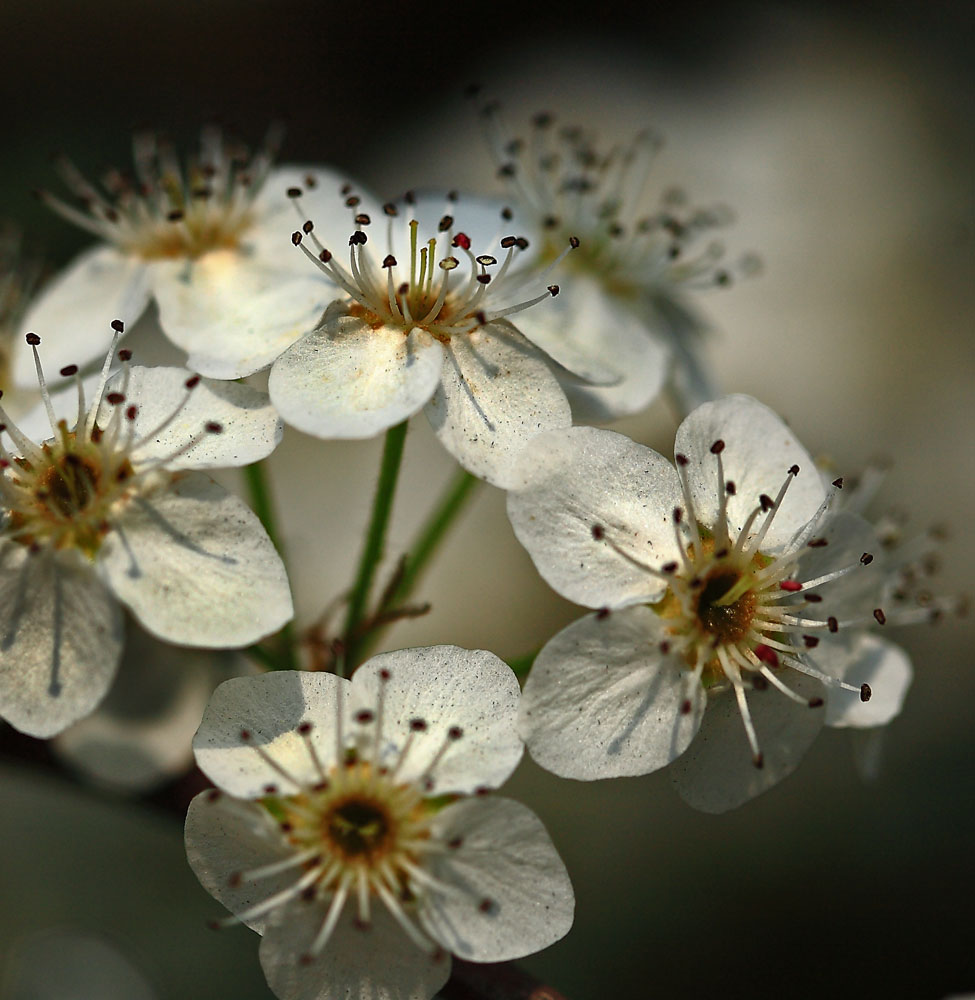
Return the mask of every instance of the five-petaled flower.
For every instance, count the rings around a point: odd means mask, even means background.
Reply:
[[[241,501],[198,470],[247,464],[269,455],[281,437],[281,423],[263,393],[238,383],[207,383],[184,369],[130,367],[126,350],[118,351],[123,370],[108,376],[122,323],[115,321],[115,338],[89,405],[75,365],[62,369],[61,376],[75,379],[77,392],[63,392],[52,401],[44,382],[34,334],[29,335],[45,405],[17,426],[0,407],[8,442],[0,447],[0,600],[6,610],[0,636],[0,716],[31,736],[51,737],[93,710],[107,691],[118,665],[122,640],[121,600],[149,632],[165,640],[189,646],[243,647],[276,630],[292,617],[292,603],[284,566],[256,517]],[[38,444],[27,435],[43,420],[50,436]]]
[[[549,945],[567,932],[572,921],[573,895],[567,874],[539,819],[520,803],[484,794],[508,778],[524,751],[515,728],[519,691],[513,672],[492,653],[440,646],[381,654],[366,662],[350,681],[322,672],[281,672],[227,681],[215,691],[193,744],[198,764],[220,789],[201,793],[191,802],[186,823],[187,857],[204,886],[235,914],[220,924],[245,923],[262,934],[260,960],[273,991],[285,1000],[368,996],[372,1000],[429,1000],[450,975],[449,951],[468,960],[488,962],[517,958]]]
[[[309,328],[335,294],[290,254],[287,242],[294,216],[286,192],[297,182],[304,185],[321,219],[345,210],[330,194],[343,183],[328,170],[292,166],[272,167],[277,138],[273,131],[255,156],[213,127],[203,130],[199,153],[182,165],[169,143],[147,132],[134,137],[134,177],[117,170],[106,175],[100,188],[88,181],[63,157],[58,166],[77,204],[42,191],[40,196],[52,209],[100,239],[46,287],[25,315],[21,331],[38,331],[45,339],[46,358],[53,369],[73,362],[83,366],[104,354],[110,338],[104,332],[103,316],[115,314],[130,326],[154,299],[162,329],[177,346],[189,353],[188,366],[204,375],[228,380],[263,369]],[[14,360],[13,375],[17,385],[30,386],[34,376],[30,357],[21,353]]]
[[[530,251],[527,239],[512,232],[495,204],[472,199],[461,204],[453,193],[445,201],[408,195],[403,204],[380,207],[387,223],[385,238],[368,237],[372,214],[358,210],[349,242],[348,270],[317,237],[324,229],[308,220],[292,239],[347,296],[332,303],[316,328],[286,351],[272,367],[269,382],[270,397],[287,423],[321,438],[361,438],[375,435],[424,408],[441,442],[468,471],[498,486],[506,485],[510,465],[524,443],[539,431],[571,424],[570,408],[554,370],[559,363],[590,377],[588,362],[530,342],[509,318],[556,297],[561,288],[549,282],[549,270],[520,266],[519,256]],[[579,242],[567,239],[562,257]]]
[[[827,487],[805,450],[775,414],[748,396],[730,396],[695,409],[680,426],[676,439],[676,469],[660,455],[615,433],[583,427],[546,434],[528,446],[520,464],[521,486],[509,494],[509,514],[517,535],[548,582],[567,598],[599,610],[556,634],[539,654],[525,688],[519,727],[535,760],[557,774],[585,779],[646,773],[668,764],[684,800],[709,812],[737,806],[791,773],[823,723],[871,727],[886,723],[898,712],[911,670],[901,649],[867,630],[890,617],[879,604],[886,577],[875,530],[856,514],[830,509],[840,481]]]

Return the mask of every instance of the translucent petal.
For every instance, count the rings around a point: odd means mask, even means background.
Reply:
[[[531,954],[557,941],[567,933],[573,921],[574,897],[569,877],[541,821],[529,808],[509,799],[492,797],[459,801],[438,813],[433,825],[434,835],[446,844],[460,837],[459,847],[431,857],[430,872],[441,881],[460,890],[454,895],[432,891],[424,895],[420,911],[421,923],[434,938],[458,957],[477,962],[507,961]]]
[[[899,714],[913,675],[911,664],[905,651],[893,643],[869,633],[861,632],[853,635],[825,641],[816,649],[815,664],[831,676],[857,686],[867,683],[872,691],[870,701],[862,702],[859,693],[833,687],[827,687],[826,725],[837,727],[867,728],[886,725]]]
[[[574,622],[555,636],[540,652],[526,681],[519,718],[519,729],[535,761],[560,776],[586,780],[648,773],[665,766],[685,750],[699,728],[704,698],[699,684],[690,689],[685,683],[686,668],[678,657],[661,653],[660,644],[666,634],[658,616],[648,607],[636,606],[602,616],[590,615]],[[680,711],[686,696],[692,700],[690,713]]]
[[[425,411],[440,441],[467,471],[503,489],[513,483],[511,464],[529,439],[542,431],[571,424],[570,407],[552,370],[542,355],[509,323],[500,319],[471,334],[452,337],[444,360],[441,384]]]
[[[23,546],[7,542],[0,554],[0,604],[5,610],[0,642],[0,715],[16,728],[32,736],[45,738],[55,735],[90,713],[105,695],[117,669],[122,643],[122,614],[116,602],[86,562],[69,552],[62,556],[47,550],[31,556]]]
[[[588,607],[617,606],[659,598],[667,583],[643,567],[658,568],[680,557],[672,522],[672,510],[681,503],[680,485],[672,465],[655,452],[611,431],[577,427],[541,434],[527,446],[513,469],[508,498],[508,514],[518,540],[525,546],[544,579],[563,596]]]
[[[235,648],[245,646],[280,628],[293,614],[290,591],[282,562],[255,515],[240,500],[200,473],[184,473],[168,488],[130,501],[104,540],[98,558],[99,568],[118,598],[128,606],[147,630],[166,640],[192,646]]]

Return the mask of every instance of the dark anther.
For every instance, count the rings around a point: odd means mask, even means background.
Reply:
[[[600,524],[594,524],[591,529],[591,533],[594,540],[602,540],[605,534],[604,529]]]
[[[860,692],[860,698],[863,703],[869,701],[872,696],[872,690],[868,684],[865,683],[861,685]]]
[[[331,252],[327,249],[323,248],[318,255],[320,260],[324,263],[328,263],[332,258]]]
[[[837,619],[833,616],[829,616],[827,620],[827,624],[829,632],[834,634],[838,632],[838,623]]]
[[[813,593],[809,593],[805,595],[806,601],[810,603],[820,603],[823,599],[821,595]]]
[[[36,333],[30,332],[25,337],[27,344],[31,346],[37,346],[41,343],[41,339]]]
[[[517,238],[513,236],[507,236],[502,238],[500,242],[500,246],[504,249],[508,249],[516,245],[517,241]]]
[[[313,727],[311,721],[304,721],[297,726],[297,732],[301,735],[306,735],[311,732]]]
[[[674,524],[680,524],[683,519],[683,510],[679,507],[675,507],[672,513]]]
[[[123,393],[115,392],[111,392],[106,395],[107,402],[112,405],[118,405],[124,402],[126,398]]]
[[[490,283],[492,279],[492,275],[485,273],[477,274],[476,278],[477,282],[481,284],[486,285]]]
[[[409,189],[404,195],[404,201],[410,205],[414,205],[416,200],[415,192]]]
[[[809,635],[803,635],[803,641],[804,645],[808,648],[814,648],[818,645],[820,641],[818,637],[813,636]]]
[[[137,407],[134,405],[130,405],[125,412],[125,418],[131,421],[135,420],[137,413]]]
[[[659,643],[659,650],[661,654],[666,655],[670,652],[671,646],[668,641],[664,640]]]
[[[111,322],[110,325],[113,331],[120,333],[124,333],[124,324],[122,320],[116,319]]]
[[[368,214],[364,213],[358,213],[354,218],[355,223],[358,225],[369,225],[371,222],[371,218]]]
[[[595,614],[596,620],[600,621],[604,620],[610,616],[611,612],[610,608],[607,606],[603,606],[597,610]]]
[[[516,170],[515,164],[510,162],[503,165],[498,169],[497,174],[498,178],[511,178],[515,176]]]
[[[478,905],[478,911],[484,914],[489,914],[493,912],[495,908],[495,902],[489,898],[486,897],[481,899]]]
[[[382,266],[384,268],[389,268],[397,266],[397,262],[395,257],[391,254],[389,254],[383,259]]]
[[[459,836],[455,836],[448,841],[446,846],[450,849],[455,850],[461,847],[463,843],[463,837]]]
[[[314,227],[312,220],[308,220],[303,223],[302,230],[305,234],[309,234],[313,231]]]
[[[300,245],[302,241],[302,234],[298,231],[294,231],[291,238],[294,246]]]
[[[675,560],[664,564],[661,568],[664,573],[669,575],[675,572],[678,568],[678,564]]]
[[[205,424],[205,432],[213,434],[220,434],[223,430],[223,425],[218,422],[210,421]]]
[[[794,477],[799,474],[800,469],[798,465],[794,464],[789,468],[788,472]]]
[[[530,244],[528,240],[524,237],[518,237],[516,243],[518,248],[522,250],[527,249]]]
[[[222,796],[221,790],[213,788],[209,790],[206,796],[206,800],[211,803],[217,802]]]
[[[833,481],[831,485],[839,489],[843,489],[843,478],[841,477]]]
[[[725,443],[722,439],[718,439],[711,445],[710,450],[711,454],[718,455],[722,453],[725,447]]]
[[[510,208],[506,207],[501,210],[501,218],[505,221],[510,221],[513,217],[513,212]]]
[[[388,202],[383,206],[383,210],[386,215],[390,217],[394,217],[398,215],[398,211],[394,203]]]
[[[717,285],[722,286],[726,286],[730,284],[731,278],[728,272],[723,270],[715,272],[714,279]]]
[[[368,240],[367,234],[359,229],[351,234],[349,241],[349,246],[360,245],[364,245]]]
[[[167,213],[166,217],[167,221],[174,222],[182,221],[185,216],[183,211],[176,209]]]
[[[460,739],[463,735],[463,729],[458,726],[451,726],[448,731],[447,735],[450,740],[455,741]]]
[[[289,187],[286,193],[289,198],[296,198],[302,196],[302,189],[298,187]]]
[[[487,317],[485,312],[479,309],[475,314],[475,318],[480,326],[484,326],[488,323]]]
[[[861,555],[860,559],[860,563],[865,566],[871,564],[874,558],[872,554],[866,552]]]
[[[886,624],[886,618],[885,614],[882,609],[878,608],[873,610],[873,616],[878,623],[878,624],[882,625]]]
[[[774,507],[774,502],[766,493],[759,496],[759,502],[763,512],[767,512]]]
[[[411,718],[409,725],[412,732],[424,732],[428,727],[426,721],[421,718]]]
[[[118,351],[118,359],[123,362],[128,362],[132,357],[132,352],[129,348],[124,348]]]
[[[355,714],[354,718],[357,723],[364,724],[372,722],[375,717],[374,713],[371,710],[365,709],[359,711]]]
[[[689,460],[686,455],[679,453],[675,454],[675,460],[678,466],[684,467],[689,464]]]
[[[268,783],[263,786],[263,791],[265,795],[273,796],[277,794],[279,790],[277,785],[273,783]]]
[[[345,205],[350,208],[354,208],[359,205],[361,200],[358,196],[352,195],[345,200]]]
[[[824,699],[820,697],[816,697],[809,700],[808,704],[810,708],[818,708],[824,706]]]
[[[753,756],[753,765],[758,769],[762,769],[764,765],[764,759],[761,751]]]
[[[580,242],[579,238],[575,236],[571,236],[569,239],[569,244],[572,249],[576,249],[580,246]]]
[[[727,481],[725,484],[725,489],[726,493],[730,496],[734,496],[736,493],[736,487],[734,481]]]
[[[201,377],[198,375],[193,375],[184,382],[184,387],[189,390],[193,389],[199,384]]]
[[[690,699],[684,699],[680,706],[680,713],[683,715],[687,715],[691,713],[692,707],[692,703]]]
[[[69,377],[77,374],[78,370],[78,366],[73,364],[61,368],[59,374],[63,377]]]
[[[808,547],[813,548],[825,547],[828,543],[828,539],[819,537],[812,539],[807,543]]]
[[[553,297],[559,294],[560,286],[556,284],[547,286],[547,289]]]
[[[454,220],[453,216],[449,215],[444,215],[440,220],[438,224],[438,230],[441,232],[446,232],[453,226]]]

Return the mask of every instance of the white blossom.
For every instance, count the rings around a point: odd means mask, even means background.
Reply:
[[[156,637],[189,646],[241,648],[278,629],[293,613],[284,567],[254,513],[198,469],[250,464],[271,453],[281,436],[281,423],[263,393],[238,383],[209,383],[181,368],[131,368],[127,350],[119,351],[123,369],[109,378],[109,369],[122,324],[116,320],[116,335],[89,405],[75,365],[64,368],[61,376],[75,379],[77,393],[63,393],[53,402],[46,388],[34,334],[29,335],[45,407],[18,427],[0,406],[8,443],[0,447],[0,596],[7,611],[0,636],[0,714],[17,728],[34,736],[52,736],[92,711],[107,691],[118,664],[122,640],[120,601]],[[36,444],[24,431],[44,417],[52,436]],[[59,414],[71,398],[72,414]]]
[[[566,872],[538,818],[520,803],[483,794],[506,780],[524,750],[515,729],[519,689],[511,669],[489,653],[442,646],[382,654],[364,663],[350,681],[322,672],[281,672],[227,681],[216,690],[193,745],[199,765],[220,789],[202,793],[191,803],[186,822],[187,858],[203,885],[235,914],[221,924],[244,923],[263,935],[259,956],[270,986],[282,1000],[430,1000],[451,971],[447,951],[472,961],[504,961],[536,951],[565,935],[572,921],[573,896]]]
[[[263,369],[311,326],[335,293],[298,265],[287,243],[292,225],[287,190],[297,183],[329,193],[315,209],[324,217],[338,208],[330,192],[342,182],[328,170],[293,166],[271,167],[277,138],[272,134],[254,157],[213,127],[202,132],[199,154],[182,164],[170,144],[147,132],[134,138],[134,176],[115,170],[98,186],[90,182],[66,159],[58,162],[73,199],[70,203],[43,191],[40,196],[52,209],[99,239],[44,288],[23,319],[22,332],[37,331],[44,337],[48,363],[54,368],[73,362],[82,366],[103,355],[111,338],[104,331],[103,316],[115,315],[131,326],[154,299],[164,333],[189,355],[187,366],[210,377],[232,379]],[[34,377],[30,356],[17,356],[12,373],[17,385],[31,385]]]
[[[578,420],[607,420],[637,412],[652,402],[664,385],[669,370],[673,387],[686,410],[718,395],[701,353],[707,327],[690,300],[689,292],[730,283],[736,270],[744,273],[756,267],[753,257],[736,266],[723,263],[724,247],[712,237],[732,219],[726,207],[689,207],[682,191],[672,188],[663,194],[658,208],[647,215],[644,194],[653,161],[663,141],[651,131],[640,132],[630,143],[600,149],[591,133],[579,127],[559,125],[550,113],[535,115],[528,138],[512,137],[500,119],[500,105],[491,101],[482,110],[499,175],[519,209],[532,221],[526,234],[538,240],[542,261],[552,256],[569,232],[579,236],[582,250],[570,258],[564,296],[552,311],[536,311],[525,319],[523,332],[538,343],[540,336],[571,338],[580,349],[618,367],[623,377],[614,384],[568,386],[569,396]]]
[[[322,228],[308,221],[293,240],[347,296],[332,303],[315,329],[285,352],[272,367],[268,386],[272,400],[288,424],[322,438],[363,438],[375,435],[424,408],[441,442],[468,471],[496,485],[506,485],[509,465],[524,443],[539,431],[571,424],[569,405],[554,370],[557,364],[571,367],[580,378],[616,378],[585,358],[562,356],[547,342],[536,347],[516,326],[530,306],[545,310],[561,288],[549,283],[549,271],[520,266],[519,257],[533,252],[494,203],[471,199],[460,203],[453,193],[446,200],[408,196],[402,206],[389,203],[379,210],[387,221],[385,236],[369,237],[372,214],[358,210],[349,242],[348,269],[318,237]],[[579,241],[566,239],[562,256]],[[308,249],[306,235],[315,243],[317,254]]]
[[[897,714],[911,673],[907,657],[899,648],[868,629],[892,620],[880,603],[887,579],[876,533],[867,521],[832,505],[841,481],[826,487],[810,457],[777,416],[750,397],[732,396],[696,408],[677,429],[676,469],[660,455],[614,433],[582,427],[542,436],[527,449],[520,464],[521,486],[509,494],[509,517],[544,578],[566,598],[599,610],[562,630],[540,652],[525,687],[520,726],[533,758],[557,774],[584,779],[645,773],[668,765],[682,797],[697,808],[716,812],[737,806],[791,773],[823,724],[877,727]]]

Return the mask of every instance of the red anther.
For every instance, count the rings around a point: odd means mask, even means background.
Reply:
[[[379,679],[384,682],[388,682],[391,678],[391,673],[388,669],[384,668],[379,671]]]
[[[801,591],[802,587],[801,582],[794,580],[783,580],[778,584],[781,590],[789,592],[796,592]]]
[[[717,439],[710,447],[710,452],[714,455],[718,455],[722,453],[725,447],[725,443],[722,439]]]
[[[309,734],[312,730],[313,726],[310,721],[304,721],[297,726],[297,732],[301,735],[305,735]]]
[[[119,392],[113,392],[106,394],[106,401],[112,405],[118,405],[124,402],[126,398],[124,394]]]
[[[684,467],[689,464],[689,459],[684,455],[678,452],[675,456],[675,460],[678,466]]]
[[[137,406],[133,404],[128,407],[125,412],[125,416],[129,421],[133,421],[136,418],[138,410]]]
[[[373,721],[375,717],[374,713],[371,710],[365,709],[357,712],[354,716],[355,721],[361,724],[367,724]]]
[[[197,375],[193,375],[185,381],[184,386],[185,388],[190,390],[196,387],[199,384],[201,376]]]
[[[332,258],[332,253],[327,249],[323,248],[318,255],[320,260],[324,263],[328,263]]]
[[[218,422],[211,421],[205,424],[205,432],[213,434],[220,434],[223,430],[223,425]]]
[[[765,644],[760,644],[755,647],[753,651],[756,656],[761,662],[770,667],[775,668],[779,668],[779,658],[777,652]]]
[[[591,529],[591,533],[594,540],[603,540],[605,533],[604,528],[598,524],[594,524]]]
[[[610,616],[611,612],[610,607],[604,606],[597,610],[595,615],[596,619],[601,621],[604,620]]]
[[[873,610],[873,616],[878,623],[878,624],[882,625],[886,624],[886,618],[885,614],[882,609],[878,608]]]
[[[470,238],[464,232],[460,232],[454,235],[452,242],[452,246],[461,248],[466,251],[469,250],[472,244]]]
[[[455,741],[460,739],[463,735],[463,729],[458,726],[451,726],[448,731],[447,735],[449,739]]]
[[[118,356],[119,360],[123,362],[127,362],[131,360],[132,356],[132,352],[129,348],[124,348],[118,351]]]
[[[421,718],[411,718],[409,725],[412,732],[423,732],[427,730],[428,726],[427,722]]]
[[[680,714],[685,715],[691,714],[692,707],[692,703],[690,699],[684,699],[681,704],[680,709]]]

